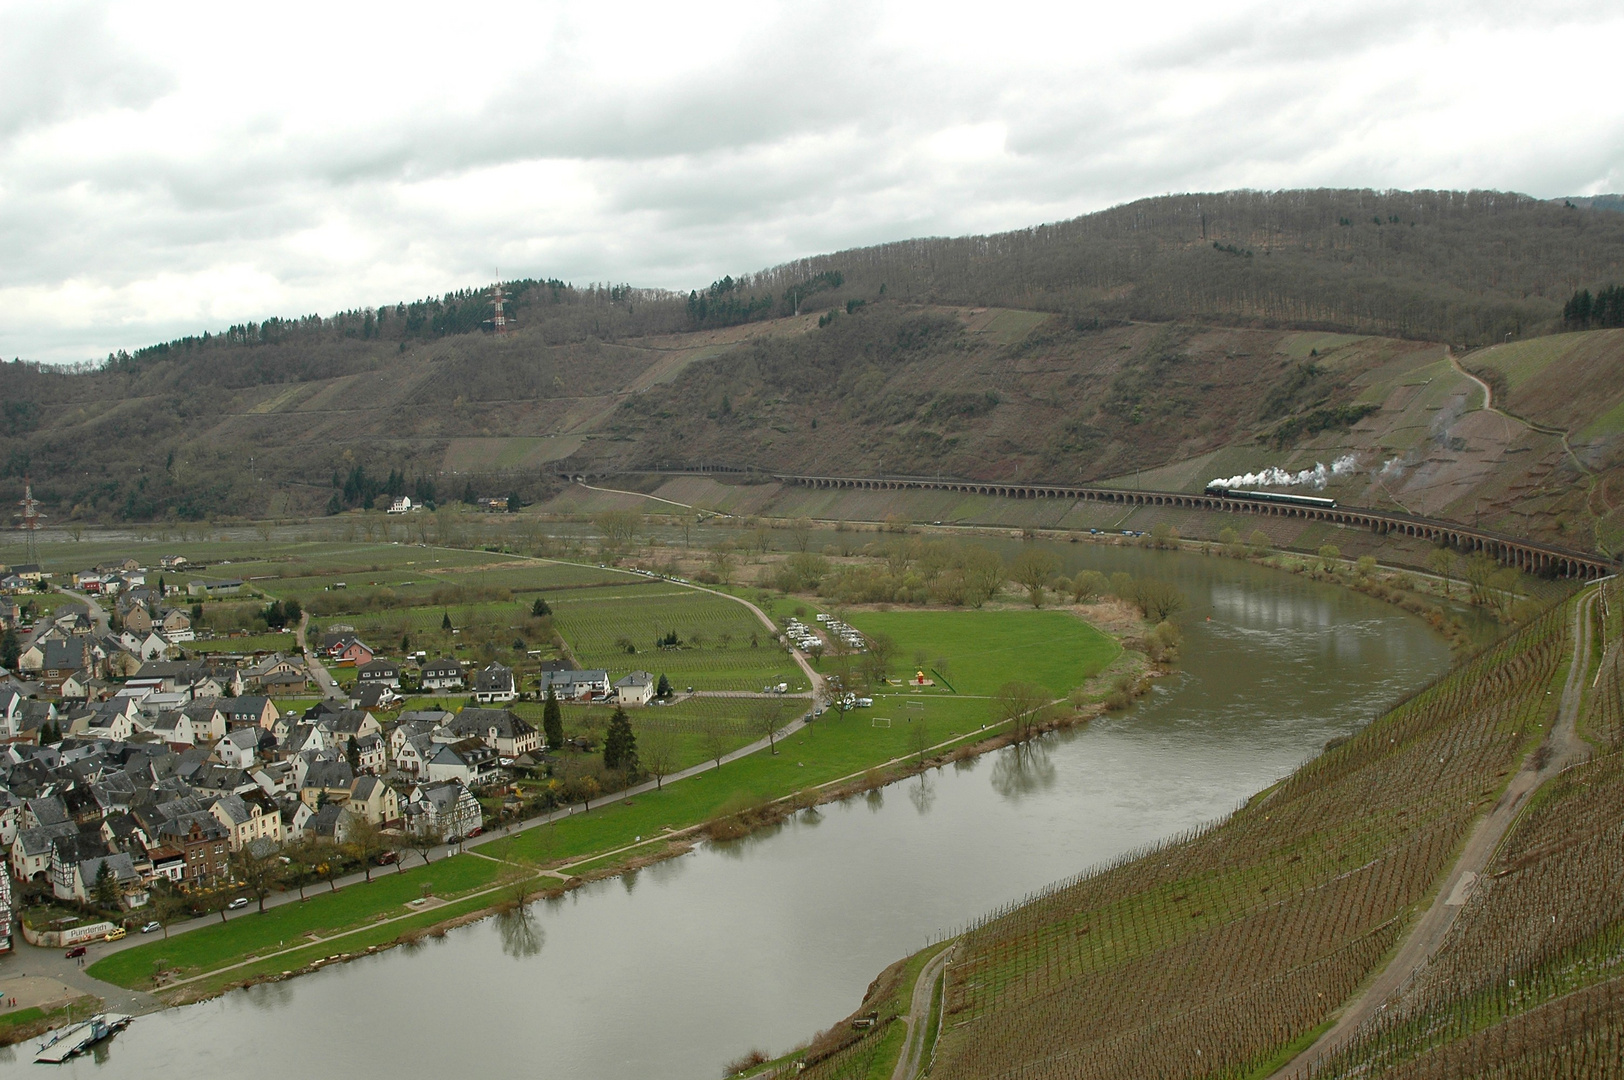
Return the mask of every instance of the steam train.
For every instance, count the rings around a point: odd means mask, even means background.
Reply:
[[[1337,506],[1336,500],[1330,498],[1261,491],[1247,491],[1228,488],[1215,484],[1209,484],[1205,490],[1205,495],[1270,503],[1308,506],[1323,509],[1331,509]]]

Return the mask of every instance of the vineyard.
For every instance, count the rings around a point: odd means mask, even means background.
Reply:
[[[1472,658],[1215,826],[1082,876],[990,917],[966,933],[949,971],[943,1034],[933,1078],[1238,1077],[1269,1067],[1286,1046],[1314,1031],[1383,960],[1457,851],[1474,819],[1495,801],[1508,775],[1539,742],[1556,700],[1549,696],[1568,649],[1570,611],[1560,607]]]
[[[1619,726],[1620,697],[1624,690],[1616,594],[1611,586],[1593,625],[1604,632],[1598,669],[1582,715],[1581,729],[1593,742],[1597,756],[1551,780],[1509,836],[1462,911],[1448,938],[1413,984],[1351,1046],[1315,1071],[1318,1078],[1377,1076],[1426,1080],[1459,1077],[1610,1077],[1624,1074],[1624,846],[1624,735]]]

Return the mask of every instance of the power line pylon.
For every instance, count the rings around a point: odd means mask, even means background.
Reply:
[[[39,501],[32,496],[31,477],[25,475],[25,496],[18,504],[22,508],[20,516],[22,520],[20,527],[25,531],[26,541],[26,557],[28,562],[35,566],[40,565],[37,544],[37,534],[41,517]]]

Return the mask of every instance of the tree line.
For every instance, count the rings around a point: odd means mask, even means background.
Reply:
[[[1624,285],[1613,284],[1599,289],[1594,295],[1587,289],[1577,290],[1564,306],[1563,319],[1565,325],[1573,329],[1614,328],[1624,326]]]

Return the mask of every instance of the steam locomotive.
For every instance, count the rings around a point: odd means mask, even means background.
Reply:
[[[1336,500],[1330,498],[1261,491],[1247,491],[1228,488],[1215,484],[1209,484],[1205,490],[1205,495],[1236,499],[1241,499],[1260,502],[1307,506],[1323,509],[1331,509],[1337,506]]]

